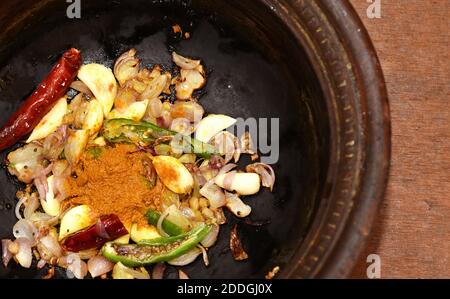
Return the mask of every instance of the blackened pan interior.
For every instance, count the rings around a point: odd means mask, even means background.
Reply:
[[[164,1],[135,1],[82,1],[82,19],[70,19],[66,17],[66,3],[52,1],[32,13],[33,17],[17,21],[18,15],[24,15],[34,1],[16,1],[16,22],[9,33],[1,35],[0,50],[0,120],[2,124],[45,75],[62,52],[72,46],[81,49],[85,62],[98,62],[111,66],[120,53],[132,47],[136,48],[145,66],[160,63],[170,67],[171,63],[169,48],[184,54],[202,58],[209,72],[208,83],[200,102],[209,113],[223,113],[236,117],[279,118],[280,124],[279,140],[280,146],[279,162],[273,167],[278,177],[273,194],[266,190],[244,200],[252,206],[251,222],[271,222],[261,226],[249,225],[227,213],[228,222],[221,230],[219,241],[209,252],[210,266],[206,268],[200,258],[184,269],[191,278],[261,278],[276,265],[285,268],[290,267],[290,259],[302,242],[318,204],[317,199],[328,164],[328,125],[323,95],[306,55],[268,8],[255,1],[193,1],[192,6],[174,1],[167,5]],[[12,227],[16,220],[14,215],[15,195],[18,185],[3,168],[0,172],[0,238],[12,238]],[[229,232],[234,223],[239,223],[239,232],[250,259],[239,262],[234,261],[229,250]],[[41,277],[47,270],[23,269],[11,262],[8,268],[0,267],[0,277],[16,278]],[[177,40],[171,33],[171,26],[177,23],[190,30],[190,40]],[[57,276],[65,277],[64,271],[58,270]],[[0,158],[3,162],[7,152],[2,152]],[[173,269],[168,271],[169,278],[174,275]]]

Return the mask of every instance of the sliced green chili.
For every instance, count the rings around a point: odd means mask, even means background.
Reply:
[[[160,262],[169,261],[184,254],[199,244],[207,235],[210,231],[212,227],[211,225],[201,224],[189,232],[177,236],[167,237],[162,237],[149,240],[144,240],[136,244],[122,244],[111,242],[105,244],[102,249],[102,255],[113,262],[120,262],[129,267],[136,267]]]
[[[166,219],[165,218],[162,222],[162,227],[165,232],[171,236],[174,236],[179,235],[184,233],[184,230],[180,227],[172,222]],[[149,224],[156,226],[161,215],[160,213],[154,210],[150,209],[149,209],[145,215]]]

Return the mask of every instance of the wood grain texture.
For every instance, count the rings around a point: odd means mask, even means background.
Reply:
[[[374,252],[381,257],[381,278],[450,278],[450,67],[449,24],[450,0],[382,0],[381,19],[369,19],[365,13],[369,3],[365,0],[350,0],[360,16],[368,30],[379,56],[386,80],[390,102],[392,122],[392,157],[390,179],[386,196],[366,250],[362,255],[351,277],[356,278],[366,278],[366,257]]]

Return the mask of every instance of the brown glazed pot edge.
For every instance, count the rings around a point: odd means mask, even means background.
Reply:
[[[348,1],[307,0],[295,1],[275,1],[266,0],[265,2],[285,23],[303,45],[312,61],[326,97],[330,117],[331,131],[330,167],[327,180],[328,188],[322,192],[321,203],[308,234],[294,258],[294,265],[281,275],[287,278],[344,278],[350,274],[365,245],[385,192],[389,172],[391,140],[389,103],[384,78],[378,58],[369,36],[357,14]]]

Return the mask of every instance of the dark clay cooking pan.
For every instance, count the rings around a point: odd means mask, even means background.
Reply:
[[[277,179],[273,194],[265,190],[245,200],[254,209],[248,221],[238,220],[227,213],[228,223],[222,227],[218,243],[209,252],[211,266],[205,267],[200,259],[184,269],[191,278],[261,278],[276,265],[281,267],[280,277],[344,277],[350,272],[366,240],[385,188],[390,150],[389,113],[383,77],[374,50],[360,21],[347,1],[312,0],[308,1],[255,0],[247,1],[202,0],[194,1],[108,1],[100,0],[82,1],[81,19],[67,19],[65,1],[3,0],[0,4],[0,124],[4,122],[46,74],[62,52],[72,46],[81,50],[85,62],[98,62],[110,66],[123,51],[134,47],[145,65],[160,63],[171,66],[170,50],[200,57],[208,69],[208,82],[200,101],[207,112],[228,114],[234,117],[280,118],[279,140],[280,148],[279,162],[274,165]],[[19,185],[3,168],[0,172],[0,239],[11,237],[14,222],[15,193]],[[234,261],[229,250],[230,227],[239,223],[239,233],[250,258],[240,262]],[[47,270],[23,269],[11,262],[7,269],[0,265],[0,278],[40,278]],[[176,23],[191,33],[191,39],[181,41],[171,33],[171,26]],[[174,269],[169,269],[167,277],[175,277]],[[64,271],[59,270],[56,276],[65,277]],[[3,162],[8,151],[0,154]]]

